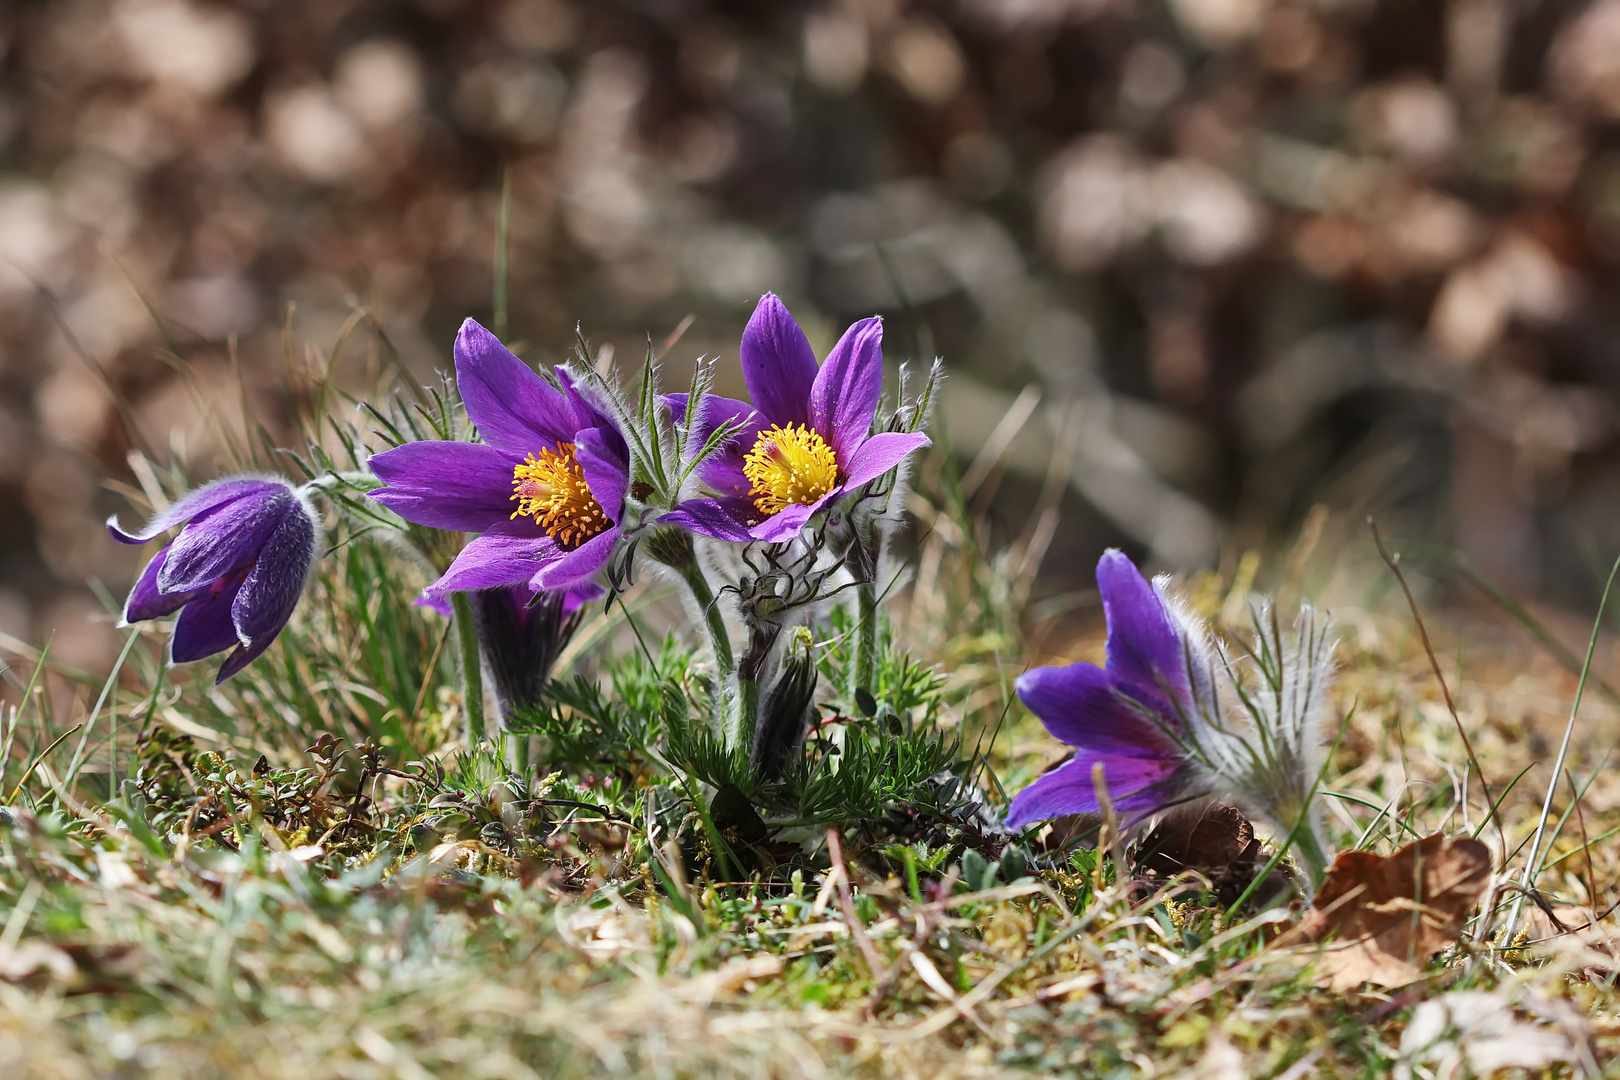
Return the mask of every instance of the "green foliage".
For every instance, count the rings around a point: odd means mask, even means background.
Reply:
[[[206,726],[250,736],[252,745],[297,753],[324,732],[376,741],[401,761],[433,752],[451,732],[442,712],[443,698],[455,689],[455,670],[447,639],[450,624],[441,617],[413,604],[421,582],[389,545],[370,535],[343,542],[332,557],[320,561],[311,590],[279,642],[241,675],[201,698],[196,707],[196,719]]]

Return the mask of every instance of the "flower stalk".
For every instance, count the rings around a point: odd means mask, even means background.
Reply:
[[[470,595],[462,590],[449,594],[458,640],[466,722],[465,728],[466,742],[469,749],[481,743],[486,735],[482,670],[478,636]]]
[[[864,689],[875,694],[877,688],[873,686],[876,665],[878,608],[875,582],[865,581],[856,585],[857,619],[851,692],[852,699],[856,690]]]
[[[678,568],[684,583],[691,594],[694,602],[703,615],[703,621],[717,669],[722,678],[733,669],[735,664],[728,631],[725,625],[723,615],[712,588],[700,565],[693,559]]]
[[[1309,818],[1303,815],[1291,837],[1292,849],[1303,865],[1312,896],[1319,890],[1324,880],[1331,858],[1323,846],[1317,829]]]

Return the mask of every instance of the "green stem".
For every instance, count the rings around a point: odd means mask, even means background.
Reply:
[[[729,636],[722,614],[711,587],[696,560],[692,559],[678,568],[697,605],[703,613],[719,678],[723,681],[731,674],[735,665]]]
[[[467,746],[470,751],[484,740],[486,732],[480,650],[470,596],[465,592],[452,592],[451,600],[458,637],[463,680]]]
[[[1313,895],[1319,890],[1324,881],[1330,859],[1322,847],[1317,831],[1309,820],[1304,820],[1291,837],[1293,850],[1303,864],[1310,882]]]
[[[876,688],[873,684],[876,663],[878,615],[876,585],[870,581],[857,584],[857,622],[854,658],[850,691],[852,698],[856,689],[865,689],[870,693],[875,693]]]

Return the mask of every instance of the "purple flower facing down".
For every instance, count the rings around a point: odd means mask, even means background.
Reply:
[[[321,536],[319,518],[306,499],[287,482],[277,479],[238,477],[207,484],[157,515],[138,533],[125,532],[112,517],[107,526],[115,541],[142,545],[179,524],[184,526],[173,542],[158,552],[146,566],[128,597],[120,626],[180,612],[170,643],[171,663],[188,663],[230,649],[215,683],[229,679],[265,650],[283,629],[297,604],[315,560]]]
[[[1252,636],[1236,650],[1207,636],[1202,626],[1141,575],[1125,555],[1109,550],[1098,563],[1097,578],[1108,626],[1106,666],[1082,663],[1030,671],[1016,682],[1020,697],[1054,736],[1075,748],[1071,759],[1038,778],[1013,798],[1006,822],[1012,828],[1063,815],[1100,811],[1094,770],[1100,768],[1108,799],[1132,823],[1202,797],[1227,797],[1292,843],[1307,872],[1308,886],[1320,885],[1328,863],[1315,803],[1322,772],[1321,744],[1334,669],[1330,619],[1306,604],[1288,630],[1268,601],[1251,604]]]
[[[605,594],[603,586],[585,582],[560,592],[535,592],[523,584],[479,590],[472,594],[472,610],[482,655],[504,718],[514,709],[536,705],[558,659],[579,625],[583,605]]]
[[[833,500],[880,477],[930,441],[925,434],[905,432],[870,433],[882,390],[882,320],[867,318],[850,326],[819,367],[804,333],[777,296],[764,295],[744,332],[740,352],[742,371],[754,405],[712,395],[705,396],[694,430],[699,443],[726,422],[741,422],[735,434],[699,468],[703,479],[720,497],[685,501],[661,520],[721,540],[781,542],[795,537],[812,515]],[[677,415],[685,415],[686,394],[667,398]]]
[[[525,584],[533,590],[563,591],[587,581],[608,563],[620,535],[619,525],[628,484],[628,446],[615,424],[579,391],[566,371],[557,368],[560,390],[545,381],[474,320],[465,321],[455,343],[456,383],[466,409],[484,442],[426,441],[407,443],[369,459],[372,472],[387,484],[369,496],[412,523],[445,530],[477,533],[441,578],[426,588],[418,601],[447,614],[449,593]]]
[[[1083,663],[1030,670],[1016,681],[1018,695],[1053,736],[1075,748],[1071,759],[1037,779],[1015,796],[1008,811],[1007,826],[1016,829],[1039,820],[1100,810],[1093,773],[1099,763],[1110,802],[1138,821],[1190,794],[1200,775],[1185,749],[1212,690],[1201,641],[1193,640],[1167,603],[1123,553],[1110,549],[1098,563],[1097,578],[1108,627],[1106,666]]]

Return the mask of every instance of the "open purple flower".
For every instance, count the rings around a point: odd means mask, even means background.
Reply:
[[[1184,748],[1211,690],[1201,642],[1192,639],[1168,604],[1122,552],[1110,549],[1098,563],[1097,578],[1108,628],[1106,666],[1082,663],[1030,670],[1016,681],[1017,693],[1053,736],[1075,748],[1071,759],[1041,776],[1013,797],[1006,822],[1012,829],[1052,817],[1100,811],[1092,769],[1100,763],[1111,804],[1139,820],[1180,800],[1197,784],[1199,772]]]
[[[216,679],[216,684],[230,678],[263,652],[283,629],[295,608],[316,558],[321,532],[318,515],[298,491],[281,479],[234,477],[207,484],[153,517],[140,532],[125,532],[114,517],[107,524],[113,539],[129,544],[144,544],[177,525],[184,525],[177,537],[150,560],[127,598],[120,626],[180,612],[170,643],[171,663],[188,663],[232,648]]]
[[[662,518],[718,540],[779,542],[794,538],[811,516],[834,499],[871,482],[897,466],[911,452],[930,443],[925,434],[902,432],[870,433],[883,387],[881,319],[864,319],[849,327],[820,368],[802,330],[777,297],[768,293],[760,300],[741,341],[740,360],[753,405],[713,395],[704,397],[694,436],[700,442],[721,425],[735,421],[742,426],[700,468],[701,477],[720,497],[688,500]],[[685,414],[686,394],[667,398],[677,415]]]
[[[620,534],[619,526],[628,484],[628,446],[615,424],[579,391],[565,369],[557,369],[560,391],[527,366],[471,318],[461,328],[454,347],[458,391],[483,443],[427,440],[405,444],[370,458],[371,470],[387,484],[369,496],[413,523],[438,529],[477,533],[441,578],[427,587],[417,602],[447,612],[449,593],[527,583],[532,589],[561,591],[588,580],[608,563]]]

